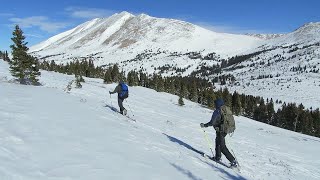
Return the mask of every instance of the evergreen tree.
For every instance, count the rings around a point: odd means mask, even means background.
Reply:
[[[312,112],[313,122],[314,127],[315,131],[315,136],[320,137],[320,112],[318,107],[317,109]]]
[[[117,64],[114,64],[114,65],[111,72],[111,78],[113,82],[118,82],[120,79],[120,74],[119,69]]]
[[[180,93],[182,97],[187,98],[188,98],[189,93],[187,87],[184,83],[181,83]]]
[[[232,96],[232,110],[235,115],[240,115],[241,111],[241,104],[239,95],[235,90]]]
[[[5,51],[5,59],[3,60],[10,62],[10,57],[9,59],[8,53],[9,52]]]
[[[282,119],[284,124],[283,128],[290,130],[292,130],[293,131],[295,126],[296,118],[298,118],[298,109],[295,103],[288,103],[288,105],[284,108],[282,109],[283,113],[283,119]]]
[[[28,84],[39,85],[37,77],[40,75],[37,59],[32,56],[27,54],[28,49],[27,44],[27,42],[25,42],[25,37],[23,34],[23,32],[17,24],[14,31],[13,32],[13,38],[10,39],[15,43],[9,47],[12,49],[12,55],[13,57],[11,62],[10,60],[10,70],[11,74],[19,80],[20,84]]]
[[[264,104],[264,99],[262,98],[260,98],[259,106],[255,108],[253,115],[253,118],[258,121],[263,122],[267,123],[265,122],[268,120],[266,120],[267,118],[266,117],[267,111],[265,103]]]
[[[195,81],[193,81],[189,92],[190,92],[190,96],[189,99],[194,102],[198,102],[198,98],[197,85]]]
[[[182,95],[179,95],[178,105],[179,104],[181,106],[185,105],[183,99]]]
[[[271,123],[273,120],[275,112],[274,107],[273,99],[271,98],[269,102],[268,102],[266,106],[268,107],[266,107],[267,109],[267,123],[270,124],[271,124]]]
[[[301,103],[298,107],[297,112],[298,116],[295,118],[294,125],[294,131],[297,132],[302,132],[302,124],[305,118],[304,107]]]
[[[104,83],[112,83],[112,81],[111,70],[109,69],[107,70],[106,71],[104,75]]]
[[[215,105],[214,106],[214,101],[216,98],[215,94],[212,88],[210,88],[207,95],[207,106],[211,109],[213,109]]]
[[[158,76],[157,81],[157,91],[160,92],[164,92],[164,81],[162,77],[160,76]]]
[[[79,75],[75,75],[75,78],[76,88],[82,88],[81,81],[81,76]]]
[[[310,135],[314,135],[315,132],[313,128],[313,120],[311,114],[312,113],[308,110],[307,110],[303,112],[303,118],[304,118],[302,122],[302,133]]]
[[[232,105],[232,97],[227,88],[225,87],[223,90],[222,95],[223,100],[224,98],[225,105],[231,107]]]

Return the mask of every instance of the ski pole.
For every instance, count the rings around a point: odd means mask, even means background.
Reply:
[[[207,144],[211,151],[213,156],[211,157],[214,157],[214,152],[213,154],[212,146],[210,146],[210,142],[208,136],[206,132],[202,127],[201,129],[203,130],[204,134]]]
[[[111,97],[111,93],[110,96],[111,107],[113,107]]]
[[[231,149],[232,144],[232,140],[230,140],[229,143],[229,148],[231,151],[239,167],[240,169],[241,167],[238,161],[232,148]],[[225,141],[226,143],[229,141]]]
[[[128,103],[128,106],[132,114],[132,116],[134,116],[133,111],[131,109],[130,105]],[[125,98],[125,100],[127,104],[127,100]]]

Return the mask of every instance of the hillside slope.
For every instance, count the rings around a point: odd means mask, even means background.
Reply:
[[[186,105],[182,107],[177,106],[178,97],[165,93],[156,92],[153,90],[140,87],[130,87],[130,96],[124,104],[129,111],[129,115],[136,120],[136,123],[111,110],[117,107],[116,96],[110,97],[107,92],[115,87],[115,84],[103,84],[102,80],[86,78],[82,89],[72,89],[69,94],[62,91],[74,77],[51,72],[43,71],[40,80],[45,85],[41,87],[26,86],[10,83],[12,78],[8,71],[8,65],[0,60],[0,144],[0,179],[22,179],[26,180],[45,179],[74,179],[79,180],[96,179],[210,179],[320,179],[320,160],[316,158],[320,148],[320,139],[292,132],[267,125],[242,117],[235,117],[237,129],[233,137],[227,137],[227,144],[234,152],[241,165],[241,174],[203,158],[198,152],[210,153],[199,126],[199,122],[206,122],[210,119],[212,111],[189,101],[185,101]],[[213,139],[215,135],[213,128],[208,128],[209,136]],[[224,162],[228,161],[223,157]]]

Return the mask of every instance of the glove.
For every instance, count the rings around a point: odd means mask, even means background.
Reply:
[[[109,91],[109,94],[111,94],[111,91]]]
[[[205,127],[203,123],[200,123],[200,127],[203,128]]]

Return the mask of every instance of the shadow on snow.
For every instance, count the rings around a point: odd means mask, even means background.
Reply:
[[[103,107],[108,107],[110,109],[115,112],[119,112],[118,109],[110,105],[107,104]]]
[[[184,174],[190,178],[190,179],[195,180],[202,180],[202,179],[197,177],[188,170],[185,169],[173,163],[170,163],[171,165],[183,174]]]
[[[234,175],[228,172],[223,168],[216,166],[214,162],[212,160],[212,163],[202,159],[202,158],[197,157],[200,161],[208,165],[214,169],[228,176],[228,179],[239,180],[245,180],[247,179],[243,177],[238,175]],[[186,148],[203,156],[204,153],[201,151],[196,149],[190,145],[172,136],[163,133],[170,141],[178,144]],[[184,169],[177,165],[172,163],[169,163],[179,171],[186,175],[190,178],[194,180],[200,180],[200,178],[198,178],[195,176],[189,171],[185,169]]]

